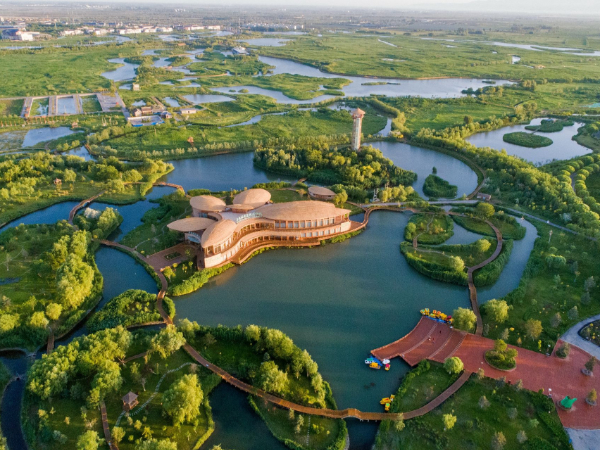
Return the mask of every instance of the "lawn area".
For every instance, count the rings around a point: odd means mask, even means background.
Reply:
[[[495,225],[500,231],[504,239],[512,239],[521,240],[525,235],[526,229],[518,223],[517,219],[512,216],[500,212],[488,220]],[[485,236],[496,237],[494,230],[489,225],[479,218],[473,217],[466,217],[453,215],[452,218],[457,224],[468,230]],[[472,208],[464,207],[456,207],[451,210],[469,215],[476,213]]]
[[[178,350],[166,359],[162,359],[157,355],[153,355],[144,369],[144,358],[135,361],[140,367],[140,371],[146,380],[145,388],[131,375],[131,368],[133,361],[126,364],[122,372],[124,380],[121,388],[118,393],[111,396],[106,405],[111,429],[115,424],[117,419],[122,410],[122,404],[121,397],[132,390],[139,395],[138,399],[140,406],[147,402],[158,387],[158,391],[144,410],[139,406],[133,410],[132,424],[124,416],[119,425],[125,432],[126,436],[119,444],[119,448],[125,450],[132,450],[136,448],[141,437],[144,427],[149,427],[152,432],[152,437],[159,440],[167,438],[176,443],[179,450],[191,450],[197,448],[197,444],[206,440],[214,428],[209,400],[209,393],[220,383],[220,378],[200,366],[196,365],[190,356],[184,350]],[[201,406],[201,413],[194,423],[190,424],[184,423],[176,428],[168,418],[163,415],[162,405],[164,392],[177,380],[182,376],[191,373],[196,374],[204,392],[204,400]],[[142,430],[136,429],[136,423],[138,419],[142,424]],[[166,375],[171,369],[175,371]],[[158,386],[162,378],[162,383]]]
[[[316,111],[294,111],[284,115],[265,115],[259,123],[241,126],[219,128],[215,127],[207,128],[189,125],[182,127],[165,125],[157,128],[145,127],[131,132],[124,136],[108,140],[103,143],[117,150],[118,155],[124,157],[134,155],[141,150],[147,156],[153,157],[159,150],[186,149],[190,147],[188,139],[193,136],[195,147],[201,149],[205,147],[219,151],[246,149],[254,149],[261,142],[269,146],[274,142],[287,140],[294,141],[299,137],[312,137],[351,134],[352,119],[347,111],[334,111],[327,109],[320,109]],[[367,116],[363,122],[363,134],[374,134],[385,127],[386,118],[382,116]],[[196,157],[199,153],[189,154]]]
[[[537,148],[549,146],[553,144],[553,141],[549,138],[542,136],[530,133],[524,132],[513,132],[504,134],[503,141],[509,143],[520,146],[533,148]]]
[[[261,73],[267,73],[273,66],[260,62],[257,56],[226,56],[222,53],[217,51],[212,52],[206,51],[201,54],[201,59],[197,60],[188,66],[188,69],[200,75],[219,75],[229,73],[233,75],[257,75]]]
[[[306,200],[310,200],[305,190],[301,189],[296,189],[291,188],[289,189],[268,189],[271,194],[271,201],[274,203],[281,203],[288,202]]]
[[[169,230],[166,226],[171,222],[185,217],[191,215],[191,208],[188,200],[184,194],[179,191],[175,192],[152,202],[158,203],[157,207],[147,211],[141,219],[142,224],[132,230],[123,237],[122,242],[126,246],[137,249],[140,253],[149,255],[173,246],[180,241],[182,237],[181,233]]]
[[[600,269],[598,265],[596,245],[587,239],[562,232],[535,221],[534,224],[539,234],[518,288],[504,298],[511,308],[507,320],[502,323],[494,323],[484,314],[484,322],[489,329],[488,336],[493,339],[498,338],[503,331],[508,328],[510,332],[507,342],[534,350],[546,352],[548,348],[553,348],[559,336],[582,319],[599,313],[600,290],[597,285],[600,278]],[[525,323],[529,320],[541,321],[543,331],[539,336],[530,337],[526,336]],[[550,229],[554,233],[549,236]]]
[[[428,244],[433,245],[442,243],[449,239],[454,233],[453,229],[454,225],[452,219],[445,214],[429,214],[419,213],[412,216],[405,230],[405,239],[412,242],[415,235],[418,235],[417,240],[418,244]]]
[[[403,379],[394,399],[391,404],[391,412],[408,412],[419,408],[425,405],[442,393],[455,381],[457,377],[448,373],[444,368],[442,364],[425,360],[420,363],[417,367],[412,369]]]
[[[497,245],[497,240],[489,238],[483,238],[489,243],[489,247],[484,251],[480,250],[488,245],[479,246],[479,240],[470,244],[442,245],[435,246],[421,245],[418,247],[418,251],[423,251],[423,257],[427,260],[435,261],[445,266],[444,261],[448,261],[450,257],[455,256],[460,257],[465,263],[467,267],[476,265],[484,261],[492,255]]]
[[[107,62],[111,58],[117,58],[120,54],[128,52],[126,47],[92,46],[81,50],[52,48],[37,50],[24,50],[0,51],[8,62],[0,67],[0,77],[3,81],[0,91],[2,97],[38,95],[51,95],[82,92],[94,92],[111,87],[111,81],[103,77],[101,73],[114,69],[117,65]]]
[[[477,375],[472,375],[468,382],[455,394],[427,415],[405,421],[406,427],[401,431],[396,431],[393,422],[385,421],[381,423],[375,443],[375,449],[400,448],[404,450],[416,450],[433,448],[443,450],[458,449],[473,450],[490,448],[494,434],[501,432],[506,440],[506,449],[527,448],[569,450],[568,437],[561,424],[552,402],[542,394],[517,389],[509,385],[500,386],[497,381],[487,378],[478,379]],[[456,423],[450,430],[444,430],[442,415],[450,414],[456,417]],[[525,433],[526,441],[524,446],[517,441],[517,434],[521,431]],[[419,377],[415,377],[414,381],[420,384]],[[485,408],[480,407],[481,402]]]
[[[24,100],[20,99],[18,100],[0,100],[0,116],[4,117],[15,116],[20,116],[22,111],[23,105]]]
[[[97,112],[101,112],[102,110],[101,106],[96,96],[86,96],[82,98],[83,112],[86,113]]]
[[[321,69],[326,72],[353,75],[367,75],[379,77],[408,78],[435,77],[451,77],[500,78],[516,80],[527,79],[563,79],[570,77],[577,82],[589,78],[597,78],[600,68],[597,64],[588,62],[588,58],[556,52],[517,49],[522,59],[519,64],[512,64],[511,56],[517,51],[513,48],[496,46],[492,47],[486,42],[491,38],[487,35],[477,36],[472,34],[463,38],[442,33],[436,34],[436,38],[449,38],[454,40],[452,47],[443,41],[422,39],[427,33],[413,33],[409,36],[398,34],[384,37],[358,34],[324,33],[320,36],[300,36],[280,47],[260,47],[261,54],[292,59]],[[524,33],[517,33],[512,39],[522,38],[525,43],[531,38]],[[527,66],[544,66],[544,70],[532,70]]]

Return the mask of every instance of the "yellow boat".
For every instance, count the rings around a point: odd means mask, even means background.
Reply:
[[[385,411],[388,412],[389,412],[390,408],[390,403],[386,403],[385,406]]]
[[[388,398],[383,398],[380,402],[381,405],[384,405],[391,402],[392,399]]]
[[[381,367],[378,363],[374,362],[373,362],[369,364],[369,367],[373,369],[380,369]]]

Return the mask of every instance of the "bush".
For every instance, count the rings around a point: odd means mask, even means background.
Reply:
[[[499,339],[495,343],[494,349],[486,351],[485,356],[487,362],[493,367],[503,370],[509,370],[516,367],[516,358],[518,354],[517,350],[508,348],[505,342]]]
[[[457,374],[463,371],[464,369],[464,365],[461,359],[457,357],[449,357],[451,358],[447,358],[444,362],[444,367],[447,372],[452,375]]]
[[[226,265],[218,268],[209,269],[205,269],[195,273],[189,278],[175,285],[169,287],[169,293],[174,296],[181,296],[195,291],[199,289],[213,277],[222,273],[235,265],[230,263]]]

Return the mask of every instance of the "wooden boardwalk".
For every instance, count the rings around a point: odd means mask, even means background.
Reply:
[[[101,417],[103,429],[104,434],[106,442],[108,445],[110,450],[119,450],[117,444],[113,441],[107,417],[106,406],[103,400],[100,404]]]
[[[370,421],[393,420],[401,417],[408,419],[424,415],[432,411],[460,389],[473,373],[468,369],[447,389],[429,403],[418,409],[401,413],[363,412],[354,408],[338,410],[316,408],[297,404],[268,393],[236,378],[221,368],[209,362],[194,348],[187,343],[182,347],[196,362],[216,374],[227,383],[247,393],[261,398],[280,407],[293,410],[300,413],[336,419],[356,418],[362,421]],[[466,333],[452,329],[447,325],[423,317],[411,332],[397,341],[372,351],[376,357],[389,359],[399,355],[412,365],[416,364],[423,359],[431,358],[435,360],[449,357],[459,349],[464,340]],[[168,282],[159,268],[152,266],[161,282],[161,289],[157,296],[157,309],[165,323],[173,324],[172,320],[166,313],[162,304],[168,287]],[[498,238],[498,245],[493,255],[481,264],[473,267],[471,273],[494,260],[501,251],[501,234],[492,224],[488,222],[496,232]],[[408,210],[390,206],[367,209],[363,222],[358,225],[357,229],[363,228],[367,225],[369,217],[373,210],[380,209],[399,211]],[[117,247],[143,258],[136,250],[111,241],[99,241],[104,245]],[[477,309],[478,320],[481,320],[478,308]],[[135,355],[136,359],[143,355]],[[265,247],[270,243],[265,241]]]

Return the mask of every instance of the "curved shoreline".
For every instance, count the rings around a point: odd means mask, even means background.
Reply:
[[[320,409],[297,404],[283,399],[248,384],[234,377],[224,370],[208,361],[194,348],[187,343],[182,347],[195,361],[219,376],[226,382],[243,391],[286,409],[292,409],[297,412],[336,419],[355,418],[362,420],[380,421],[384,420],[395,419],[402,417],[406,419],[417,417],[426,414],[438,406],[456,392],[471,376],[471,372],[464,372],[459,379],[437,397],[422,407],[405,413],[386,413],[364,412],[354,408],[349,408],[342,410]],[[502,243],[502,237],[500,231],[488,222],[497,234],[498,244],[496,250],[492,256],[482,263],[471,268],[470,301],[475,304],[478,321],[477,334],[481,335],[483,328],[481,316],[478,307],[475,287],[472,283],[472,272],[488,264],[496,258],[501,251]],[[157,309],[165,324],[174,324],[173,320],[166,313],[162,304],[168,288],[168,283],[161,271],[153,268],[161,283],[161,288],[157,296]],[[396,207],[383,205],[379,207],[366,209],[363,221],[360,225],[359,229],[365,228],[368,223],[370,214],[376,210],[383,209],[399,212],[407,210],[418,211],[410,208],[402,209]],[[101,241],[101,244],[112,247],[117,247],[136,255],[136,251],[126,246],[110,241]]]

